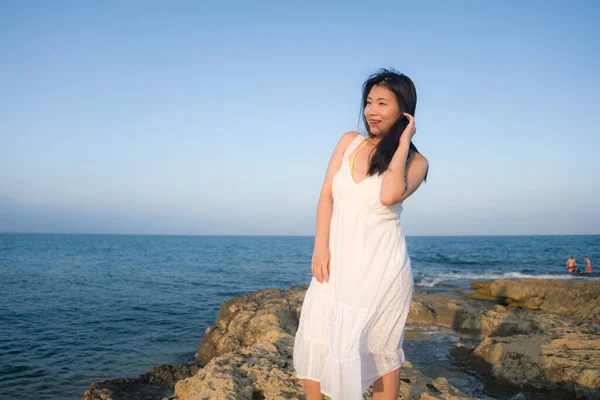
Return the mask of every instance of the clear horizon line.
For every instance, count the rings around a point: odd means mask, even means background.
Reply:
[[[117,233],[95,232],[31,232],[9,231],[0,231],[0,234],[46,235],[98,235],[121,236],[193,236],[216,237],[313,237],[316,235],[299,235],[277,234],[268,235],[236,234],[188,234],[166,233]],[[448,234],[442,235],[438,234],[422,235],[404,235],[407,237],[510,237],[533,236],[599,236],[600,233],[554,233],[552,234]]]

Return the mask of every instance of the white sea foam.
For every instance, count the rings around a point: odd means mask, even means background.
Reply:
[[[495,272],[491,272],[489,273],[442,273],[434,275],[421,275],[420,280],[416,285],[423,287],[432,287],[444,282],[460,280],[482,280],[505,279],[522,279],[526,278],[537,279],[577,280],[600,280],[600,277],[591,277],[563,274],[565,275],[555,275],[545,274],[535,275],[516,272],[501,273]]]

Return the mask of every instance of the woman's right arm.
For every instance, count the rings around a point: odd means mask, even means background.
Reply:
[[[330,268],[329,263],[330,259],[329,242],[330,225],[331,221],[333,206],[333,201],[332,184],[334,175],[339,171],[344,153],[348,146],[356,137],[360,133],[353,131],[344,133],[338,142],[330,159],[321,191],[317,208],[316,227],[315,242],[312,260],[312,272],[316,279],[321,283],[329,281]]]

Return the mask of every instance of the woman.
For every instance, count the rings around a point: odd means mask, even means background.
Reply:
[[[400,367],[405,360],[403,349],[404,327],[412,299],[413,277],[400,220],[403,201],[416,191],[427,175],[428,163],[411,142],[416,130],[414,118],[417,96],[413,82],[406,75],[383,69],[364,82],[362,100],[363,118],[369,137],[353,132],[347,132],[340,139],[329,162],[317,209],[316,233],[312,265],[313,276],[304,300],[294,347],[294,366],[298,378],[303,379],[307,400],[322,399],[323,393],[335,400],[362,399],[363,392],[374,382],[374,400],[397,399],[400,387]]]

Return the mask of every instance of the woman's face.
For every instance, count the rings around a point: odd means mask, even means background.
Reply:
[[[372,134],[378,136],[384,136],[391,128],[401,116],[401,111],[396,99],[395,94],[385,86],[374,85],[369,92],[364,112],[364,114]]]

